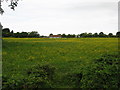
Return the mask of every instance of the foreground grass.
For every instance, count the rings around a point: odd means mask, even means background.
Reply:
[[[3,41],[3,53],[2,51],[3,59],[3,82],[5,82],[3,86],[4,88],[11,87],[16,88],[21,85],[22,87],[23,88],[28,87],[31,85],[30,83],[26,85],[24,84],[24,80],[27,80],[27,82],[35,83],[36,79],[30,79],[32,77],[34,77],[41,80],[46,82],[42,82],[43,88],[47,87],[58,88],[76,88],[80,87],[86,88],[84,87],[92,88],[93,85],[88,85],[95,80],[87,79],[87,74],[90,74],[96,70],[96,67],[100,66],[97,61],[97,65],[95,62],[105,55],[109,56],[113,55],[113,59],[117,60],[119,59],[117,55],[118,55],[118,39],[116,38],[74,38],[64,39],[66,38],[60,39],[52,39],[46,38],[48,39],[34,38],[4,38]],[[37,76],[31,76],[31,72],[32,74],[36,73],[31,71],[35,71],[38,73],[36,74],[43,73],[45,72],[42,72],[47,70],[42,67],[49,68],[50,73],[51,72],[55,72],[52,78],[47,78],[46,74],[41,78],[35,77]],[[98,85],[104,88],[108,88],[109,86],[110,85],[106,85],[106,86],[101,83]],[[26,79],[28,76],[27,72],[29,71],[30,72],[30,78],[28,79]],[[34,86],[36,87],[40,85],[41,85],[39,81]],[[113,83],[117,83],[116,79],[113,78]],[[119,65],[115,64],[115,71],[118,66]],[[54,70],[50,70],[51,66],[54,67]],[[37,71],[38,67],[43,69],[42,71],[38,69]],[[109,70],[112,67],[108,65]],[[108,74],[109,72],[111,75],[111,71],[108,70]],[[118,85],[113,85],[114,88]],[[97,87],[99,86],[95,85],[93,86]],[[43,83],[48,83],[44,85],[43,84]],[[21,80],[23,80],[22,83],[21,82],[20,84]],[[106,65],[101,65],[104,66],[108,66]],[[86,83],[87,80],[89,83]],[[81,85],[80,81],[81,82],[83,83]],[[110,57],[106,58],[109,59],[109,58]],[[102,70],[101,73],[103,73]]]

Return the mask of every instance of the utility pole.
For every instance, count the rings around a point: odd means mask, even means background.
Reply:
[[[3,27],[0,22],[0,90],[2,89],[2,27]]]
[[[1,25],[1,21],[0,24],[0,90],[2,89],[2,27],[4,26]],[[3,10],[1,7],[1,0],[0,1],[0,14],[3,14],[4,11]]]

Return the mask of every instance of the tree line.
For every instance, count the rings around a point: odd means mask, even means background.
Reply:
[[[98,33],[93,33],[95,34],[89,33],[82,33],[76,36],[80,37],[120,37],[120,32],[117,32],[116,35],[111,34],[113,33],[106,34],[102,32]]]
[[[59,34],[57,35],[61,35],[62,38],[74,38],[87,37],[120,37],[120,32],[117,32],[116,35],[111,34],[113,33],[105,34],[102,32],[99,33],[93,33],[95,34],[89,33],[82,33],[77,35],[73,34],[66,34],[68,35],[64,34]],[[51,34],[48,36],[52,35],[54,34]]]
[[[2,37],[9,37],[22,38],[29,38],[27,37],[34,38],[32,37],[36,38],[40,37],[39,33],[37,31],[27,32],[20,32],[14,33],[13,29],[11,32],[9,28],[5,28],[3,29],[2,30]]]
[[[9,37],[22,38],[38,38],[42,37],[40,38],[49,37],[47,36],[40,36],[40,35],[37,31],[27,32],[18,32],[14,33],[13,29],[11,32],[9,28],[5,28],[3,29],[2,30],[2,37]],[[73,34],[66,34],[68,35],[64,34],[59,34],[57,35],[61,35],[62,38],[74,38],[87,37],[120,37],[120,32],[119,30],[116,34],[116,35],[111,34],[113,33],[105,34],[103,32],[97,33],[92,34],[94,33],[82,33],[77,35]],[[52,32],[49,36],[53,35]]]

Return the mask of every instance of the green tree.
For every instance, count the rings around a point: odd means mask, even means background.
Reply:
[[[79,35],[78,33],[77,38],[80,38],[80,34]]]
[[[113,37],[113,34],[111,33],[108,34],[109,37]]]
[[[69,34],[68,33],[67,38],[71,38],[71,34]]]
[[[58,34],[56,35],[60,35],[62,34]]]
[[[21,38],[25,38],[28,37],[28,33],[26,32],[21,32],[20,35]]]
[[[14,37],[14,31],[12,29],[11,34],[11,36]]]
[[[9,2],[7,1],[10,1],[10,4],[8,5],[11,9],[15,10],[15,7],[17,7],[18,3],[19,0],[0,0],[0,14],[3,14],[4,12],[4,11],[1,6],[2,6],[1,3],[1,2],[5,1]]]
[[[98,33],[94,33],[93,36],[94,37],[98,37],[99,36]]]
[[[8,37],[12,36],[9,28],[4,28],[2,31],[2,36],[4,37]]]
[[[81,32],[80,37],[87,37],[87,33],[82,33]]]
[[[116,34],[116,37],[120,37],[120,31],[119,30]]]
[[[62,34],[62,38],[66,38],[66,34]]]
[[[48,35],[50,36],[54,35],[52,34],[52,33]]]
[[[105,37],[106,35],[102,32],[100,32],[99,35],[99,37]]]
[[[87,36],[88,37],[93,37],[93,34],[92,33],[88,33]]]
[[[36,37],[36,38],[40,36],[38,32],[37,31],[33,31],[29,33],[28,36],[29,37]]]
[[[19,38],[21,36],[19,32],[15,33],[14,32],[14,37]]]
[[[76,35],[74,34],[73,33],[72,38],[75,38]]]

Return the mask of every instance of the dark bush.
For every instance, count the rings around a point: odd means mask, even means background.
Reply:
[[[2,90],[6,89],[4,90],[10,89],[11,90],[20,88],[18,89],[21,89],[23,84],[25,83],[23,79],[19,79],[15,77],[11,77],[11,78],[4,76],[2,78]]]
[[[75,73],[73,74],[69,74],[65,75],[65,77],[63,79],[66,84],[70,86],[71,85],[75,88],[79,88],[81,85],[81,80],[83,75],[81,74],[83,73]]]
[[[86,67],[86,69],[84,68],[85,71],[84,72],[82,80],[82,88],[120,88],[120,78],[119,80],[120,71],[119,69],[120,67],[118,63],[120,62],[120,58],[119,55],[105,55],[99,59],[95,60],[95,63],[91,66],[93,67]]]
[[[52,82],[52,81],[54,77],[55,72],[55,68],[49,65],[42,66],[38,65],[39,66],[36,66],[32,68],[27,71],[28,76],[27,81],[25,85],[25,87],[30,88],[49,88],[53,86],[51,86]]]
[[[52,86],[52,81],[54,77],[55,72],[55,68],[53,66],[47,65],[42,66],[38,65],[36,66],[35,66],[31,68],[26,71],[26,76],[21,77],[19,76],[13,75],[13,76],[8,78],[8,77],[3,76],[3,89],[9,89],[7,88],[12,89],[22,89],[26,88],[24,89],[31,88],[35,88],[33,89],[42,88],[51,88]]]

